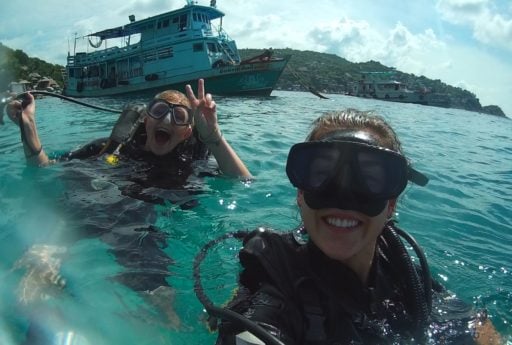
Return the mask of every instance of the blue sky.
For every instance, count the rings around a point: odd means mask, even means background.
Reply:
[[[461,87],[476,94],[482,105],[494,104],[499,106],[512,118],[512,0],[386,0],[382,1],[364,0],[284,0],[280,1],[270,0],[249,1],[245,0],[217,0],[217,7],[227,14],[223,22],[224,28],[237,43],[239,48],[288,48],[333,53],[354,62],[375,60],[402,71],[441,80],[448,84]],[[183,6],[186,0],[120,0],[98,1],[28,0],[22,4],[12,1],[3,3],[0,14],[0,42],[9,47],[23,50],[28,54],[50,62],[65,65],[67,53],[75,32],[81,35],[128,23],[128,15],[133,14],[140,19]],[[209,0],[197,0],[200,5],[209,5]]]

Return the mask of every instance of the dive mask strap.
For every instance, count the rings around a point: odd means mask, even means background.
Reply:
[[[417,170],[413,168],[409,165],[408,168],[407,176],[408,180],[420,186],[424,186],[429,182],[429,178],[425,175]]]

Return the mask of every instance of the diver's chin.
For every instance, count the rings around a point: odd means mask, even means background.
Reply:
[[[173,148],[168,145],[167,145],[163,147],[156,147],[150,151],[157,156],[162,156],[166,155],[171,152],[172,152]]]
[[[163,156],[171,152],[174,148],[173,142],[169,140],[169,141],[163,143],[159,143],[155,141],[152,142],[148,145],[147,145],[146,149],[152,153],[157,156]]]

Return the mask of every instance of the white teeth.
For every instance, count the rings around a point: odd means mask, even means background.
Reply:
[[[358,223],[358,221],[357,220],[349,219],[343,219],[332,217],[328,217],[326,220],[326,222],[330,225],[332,225],[338,227],[348,228],[356,226]]]

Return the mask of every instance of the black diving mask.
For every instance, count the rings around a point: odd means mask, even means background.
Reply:
[[[408,180],[420,185],[426,185],[429,179],[411,167],[404,156],[397,152],[377,145],[376,141],[365,132],[361,131],[336,131],[334,135],[330,135],[322,141],[305,142],[294,145],[289,152],[286,169],[290,182],[297,188],[303,191],[306,203],[311,209],[334,208],[358,211],[372,217],[377,215],[383,211],[387,201],[398,197],[406,187]]]
[[[184,126],[192,124],[192,120],[191,109],[183,105],[179,104],[174,104],[161,99],[153,99],[148,105],[146,109],[149,116],[155,119],[159,120],[170,114],[172,119],[173,123],[179,126]]]

